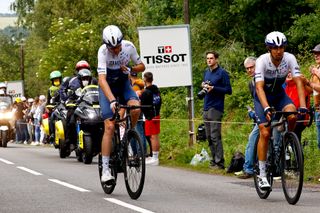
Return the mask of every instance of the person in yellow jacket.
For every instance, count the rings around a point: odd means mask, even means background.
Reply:
[[[56,70],[50,73],[50,77],[51,85],[48,90],[48,93],[47,98],[48,102],[47,104],[51,105],[55,105],[60,102],[60,98],[59,91],[62,81],[62,75],[60,71]],[[49,115],[49,139],[50,143],[53,143],[54,139],[55,126],[54,123],[54,114],[47,108],[46,112],[47,111]]]

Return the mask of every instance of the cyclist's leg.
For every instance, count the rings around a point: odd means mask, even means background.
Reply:
[[[296,116],[292,114],[293,115],[288,116],[288,130],[290,131],[294,131],[296,123],[297,118],[296,117]],[[283,109],[283,111],[288,112],[292,112],[296,111],[296,106],[295,108],[294,104],[290,103],[291,104],[287,104]]]
[[[130,82],[129,79],[124,83],[123,88],[123,96],[128,105],[140,105],[140,102],[138,97],[135,91],[133,90]],[[134,109],[130,111],[132,126],[132,127],[136,127],[135,126],[139,118],[141,109]]]
[[[268,183],[266,171],[266,163],[268,147],[268,143],[270,136],[270,127],[265,127],[267,120],[264,114],[264,110],[257,96],[256,98],[255,96],[254,103],[257,119],[257,123],[259,127],[259,140],[257,146],[258,159],[259,163],[260,178],[259,183],[259,187],[264,190],[268,190],[270,188],[270,184]]]
[[[112,118],[113,114],[112,110],[110,108],[110,103],[108,99],[106,98],[101,89],[99,89],[99,100],[101,111],[102,117],[104,120],[104,133],[102,139],[101,145],[102,165],[103,166],[102,173],[101,182],[106,182],[110,180],[113,180],[114,178],[111,174],[109,167],[109,163],[112,146],[112,139],[114,132],[115,121],[111,121],[110,118]]]

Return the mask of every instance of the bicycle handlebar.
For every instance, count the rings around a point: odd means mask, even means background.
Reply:
[[[294,115],[301,114],[297,111],[292,111],[288,112],[282,111],[272,111],[271,115],[271,119],[267,122],[268,123],[263,126],[268,127],[269,127],[274,119],[276,115],[280,115],[285,117],[286,118],[291,115]],[[313,110],[311,109],[306,112],[306,114],[309,114],[310,116],[309,122],[307,126],[309,127],[312,123],[313,117]],[[278,122],[271,127],[273,127],[281,125],[284,122],[282,121],[283,122]]]
[[[140,109],[144,108],[144,109],[148,108],[152,108],[154,106],[150,105],[125,105],[117,104],[115,108],[115,112],[110,120],[112,121],[115,120],[119,119],[118,116],[119,118],[119,113],[120,109],[125,109],[131,111],[129,110],[136,109]]]

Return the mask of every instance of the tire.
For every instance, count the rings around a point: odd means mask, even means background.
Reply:
[[[298,202],[301,194],[303,185],[304,167],[303,156],[302,149],[296,134],[292,132],[288,132],[284,137],[284,148],[282,154],[282,165],[283,169],[282,176],[282,185],[285,196],[288,203],[293,205]]]
[[[138,199],[142,192],[144,186],[145,176],[145,157],[144,148],[141,142],[140,138],[135,130],[129,130],[124,140],[126,144],[123,155],[124,159],[123,165],[124,175],[125,182],[127,191],[131,199]]]
[[[8,140],[7,135],[7,131],[1,131],[1,139],[2,147],[5,147],[3,148],[7,147]]]
[[[82,159],[85,164],[90,164],[92,163],[93,155],[93,145],[92,138],[89,136],[85,136],[84,134],[84,151],[82,153]]]
[[[111,194],[114,190],[116,185],[117,177],[117,173],[116,166],[114,166],[110,165],[113,162],[110,162],[109,166],[109,167],[114,178],[114,183],[110,185],[101,182],[102,170],[102,157],[101,152],[98,157],[98,166],[100,182],[104,192],[107,194]]]
[[[75,150],[77,160],[80,162],[83,162],[82,151],[79,147]]]
[[[69,156],[70,155],[70,151],[68,146],[67,145],[65,140],[63,140],[59,139],[59,154],[60,158],[65,158]]]
[[[268,190],[261,190],[259,186],[259,173],[260,175],[259,166],[257,150],[259,138],[259,134],[256,140],[254,151],[254,166],[253,164],[254,172],[254,183],[256,191],[260,199],[267,199],[270,194],[272,190],[271,188]],[[273,180],[273,178],[271,174],[271,167],[268,159],[266,163],[266,168],[267,178],[270,185],[271,186],[272,186]],[[268,152],[270,149],[270,141],[269,143],[269,147]]]

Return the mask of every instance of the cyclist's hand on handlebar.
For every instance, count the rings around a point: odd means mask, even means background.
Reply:
[[[114,112],[115,112],[116,107],[120,106],[119,105],[118,101],[114,100],[113,99],[110,103],[110,109]]]
[[[265,107],[264,112],[264,114],[269,122],[271,120],[271,116],[274,110],[274,109],[268,106],[269,107]]]
[[[121,65],[120,70],[121,68],[121,71],[125,74],[130,74],[131,70],[132,70],[130,66]]]
[[[298,113],[302,114],[306,114],[308,111],[309,110],[305,107],[299,107],[298,109]]]

